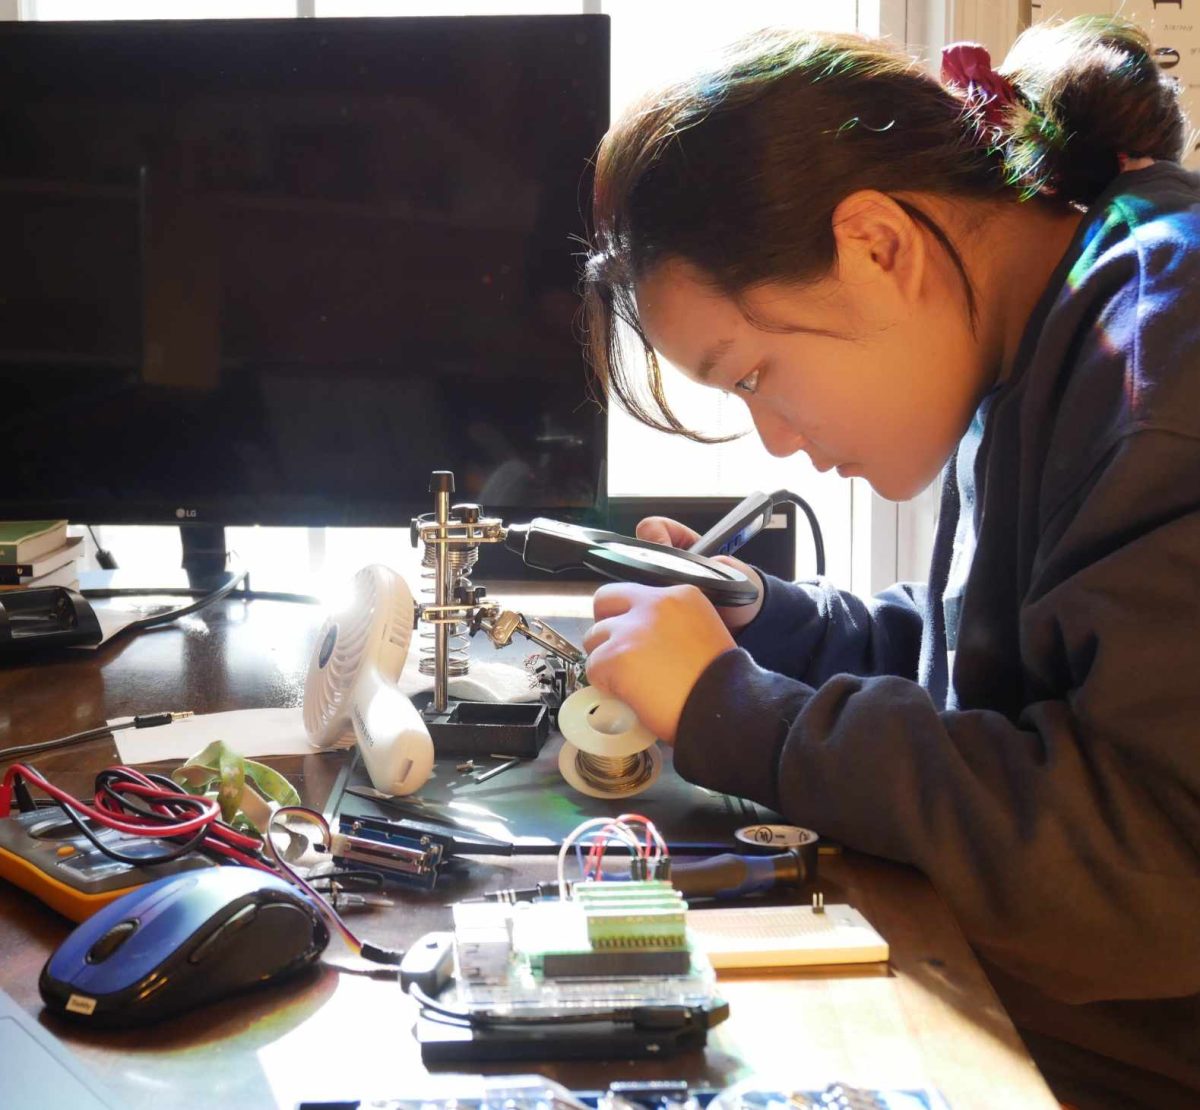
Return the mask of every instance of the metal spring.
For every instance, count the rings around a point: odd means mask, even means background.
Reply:
[[[625,757],[602,757],[578,749],[576,756],[576,768],[582,780],[593,788],[614,794],[632,793],[649,782],[653,769],[652,759],[648,749]]]
[[[458,677],[468,673],[470,664],[468,625],[460,620],[448,626],[447,677]],[[460,579],[467,578],[478,560],[479,552],[478,545],[447,545],[447,572],[450,582],[451,592]],[[421,565],[422,593],[436,603],[436,543],[425,542]],[[419,672],[432,677],[436,671],[435,629],[424,624],[419,630],[420,650]]]

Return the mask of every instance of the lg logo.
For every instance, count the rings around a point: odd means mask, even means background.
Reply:
[[[175,515],[177,519],[194,519],[197,515],[197,510],[180,507],[175,510]]]

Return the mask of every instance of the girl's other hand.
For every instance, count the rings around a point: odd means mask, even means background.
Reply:
[[[587,674],[590,683],[629,705],[641,722],[663,741],[673,744],[684,704],[699,677],[713,660],[736,645],[716,610],[698,588],[686,585],[662,588],[628,583],[614,583],[601,586],[594,596],[595,623],[581,641],[588,655]]]
[[[717,607],[716,611],[730,633],[738,632],[757,617],[763,602],[763,583],[757,571],[747,564],[728,556],[714,556],[713,561],[729,566],[741,572],[757,587],[757,599],[748,605],[733,607]],[[647,541],[686,550],[699,539],[700,535],[688,526],[666,517],[652,516],[639,521],[635,531],[636,538]]]

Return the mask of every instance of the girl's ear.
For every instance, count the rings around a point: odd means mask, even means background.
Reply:
[[[837,252],[837,276],[842,282],[859,287],[880,283],[907,304],[915,301],[920,291],[926,263],[925,241],[913,219],[889,195],[873,190],[860,190],[847,196],[835,208],[831,221]]]

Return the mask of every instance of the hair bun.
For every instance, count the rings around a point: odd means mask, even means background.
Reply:
[[[1120,157],[1147,157],[1179,161],[1185,150],[1187,123],[1179,101],[1180,89],[1175,79],[1164,74],[1155,61],[1149,39],[1138,26],[1117,17],[1083,16],[1061,23],[1036,25],[1020,35],[999,71],[1017,86],[1021,105],[1012,109],[1006,161],[1014,182],[1033,192],[1050,192],[1064,200],[1091,204],[1120,172]]]

